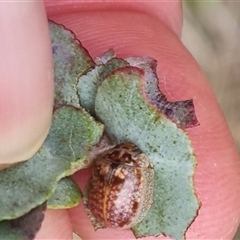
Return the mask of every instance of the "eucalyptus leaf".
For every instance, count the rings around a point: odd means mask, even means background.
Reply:
[[[95,111],[98,118],[104,123],[106,132],[111,139],[116,143],[131,142],[137,145],[148,157],[154,167],[155,179],[153,204],[147,215],[142,222],[132,229],[136,237],[155,236],[162,234],[167,235],[175,239],[182,240],[187,229],[196,216],[199,207],[199,203],[194,190],[193,176],[195,169],[196,161],[190,141],[186,133],[180,128],[148,103],[142,91],[142,86],[144,83],[144,73],[141,69],[134,67],[126,67],[116,70],[107,76],[98,89],[95,102]]]
[[[95,119],[88,114],[84,109],[78,109],[68,106],[59,108],[61,109],[56,110],[53,116],[53,122],[48,135],[43,145],[44,147],[48,149],[52,156],[55,156],[61,159],[67,159],[70,166],[72,170],[71,173],[84,167],[81,160],[87,158],[87,154],[95,144],[99,142],[103,132],[103,125],[100,123],[95,121]],[[78,166],[79,162],[81,164]]]
[[[19,163],[9,168],[0,171],[0,207],[0,220],[13,219],[22,216],[32,209],[46,201],[53,193],[60,179],[71,174],[77,170],[85,167],[85,161],[88,153],[94,145],[98,143],[102,135],[103,129],[103,125],[97,122],[84,110],[77,109],[73,107],[64,106],[56,110],[53,116],[53,122],[46,140],[39,151],[29,160],[25,162]]]
[[[79,93],[80,102],[81,106],[91,113],[91,115],[95,115],[95,109],[94,111],[95,103],[95,98],[97,90],[98,87],[103,79],[111,72],[120,67],[123,67],[129,65],[127,62],[122,59],[117,58],[113,58],[109,60],[104,64],[98,65],[93,69],[89,71],[85,74],[80,76],[79,81],[77,85],[78,95]]]
[[[68,177],[61,179],[57,184],[57,186],[52,196],[48,199],[47,203],[47,207],[50,209],[66,209],[74,207],[78,205],[82,197],[82,194],[80,189],[73,179],[69,177]]]
[[[67,29],[63,26],[59,24],[49,21],[50,36],[52,45],[52,51],[54,63],[54,74],[55,90],[54,107],[55,109],[63,105],[69,105],[77,107],[80,107],[79,100],[77,93],[76,87],[79,75],[96,65],[84,47],[81,44],[77,39],[74,33]]]
[[[35,238],[36,234],[40,229],[44,218],[44,213],[46,209],[46,203],[43,203],[43,204],[39,206],[32,210],[28,213],[23,216],[13,220],[9,220],[1,221],[0,224],[0,239],[3,240],[32,240]]]

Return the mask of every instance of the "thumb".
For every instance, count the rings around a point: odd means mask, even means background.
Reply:
[[[0,31],[1,35],[0,44],[0,142],[0,164],[9,164],[28,159],[39,149],[47,134],[51,120],[53,100],[53,80],[51,52],[47,21],[43,3],[36,1],[31,2],[0,2]]]

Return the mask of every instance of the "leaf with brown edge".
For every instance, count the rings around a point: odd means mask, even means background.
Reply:
[[[18,218],[13,220],[9,220],[1,221],[0,224],[0,239],[3,240],[33,240],[40,229],[44,218],[44,214],[46,209],[46,203],[43,203],[26,214]]]
[[[126,60],[131,66],[135,66],[144,70],[145,77],[144,88],[144,92],[151,103],[155,106],[170,119],[174,122],[181,127],[186,128],[194,127],[199,125],[199,123],[196,116],[194,107],[193,100],[188,100],[172,102],[169,102],[165,96],[161,91],[158,83],[159,81],[156,72],[157,62],[155,59],[148,57],[131,57],[126,59]]]
[[[161,91],[158,84],[158,78],[156,72],[157,61],[150,57],[131,57],[124,59],[116,58],[112,49],[111,53],[114,57],[110,58],[110,57],[105,61],[100,61],[101,65],[96,65],[94,69],[92,69],[79,77],[79,82],[77,85],[78,92],[80,97],[80,104],[94,116],[94,102],[97,89],[100,84],[105,77],[113,71],[117,69],[128,65],[138,67],[144,71],[146,81],[144,82],[144,86],[143,90],[145,94],[147,99],[165,115],[179,126],[185,128],[195,127],[199,125],[195,112],[193,100],[188,100],[172,102],[168,101],[164,94]]]
[[[55,109],[63,105],[69,105],[74,106],[80,108],[79,100],[77,92],[76,87],[78,80],[78,76],[82,74],[86,71],[94,66],[95,64],[85,48],[81,44],[73,32],[67,29],[62,25],[56,23],[52,21],[49,21],[49,25],[50,35],[52,46],[52,51],[54,63],[54,78],[55,88],[54,107]]]
[[[107,76],[98,89],[95,102],[95,109],[97,117],[104,123],[106,133],[115,144],[126,142],[131,142],[138,146],[146,155],[154,167],[154,192],[153,203],[151,208],[144,219],[132,229],[136,237],[157,236],[161,234],[166,235],[178,240],[183,240],[187,229],[195,218],[200,207],[194,188],[193,176],[197,160],[192,149],[191,142],[186,133],[173,122],[149,103],[143,93],[142,86],[146,80],[143,70],[136,67],[124,67],[116,70]]]

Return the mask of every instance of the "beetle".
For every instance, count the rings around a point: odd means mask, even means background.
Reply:
[[[84,201],[87,211],[87,213],[95,228],[96,229],[109,227],[113,228],[126,229],[130,228],[141,222],[146,215],[152,204],[153,200],[154,172],[152,164],[149,161],[147,157],[135,144],[128,142],[116,145],[97,158],[94,164],[92,175],[87,188],[87,193]]]

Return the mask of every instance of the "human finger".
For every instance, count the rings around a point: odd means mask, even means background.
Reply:
[[[9,164],[28,159],[39,149],[47,134],[51,121],[53,101],[53,73],[52,60],[48,28],[46,15],[43,3],[39,1],[34,1],[30,2],[0,2],[0,28],[1,36],[0,43],[0,53],[1,57],[0,62],[0,164]]]
[[[198,164],[194,178],[197,195],[201,203],[201,208],[196,219],[187,231],[187,239],[219,239],[223,238],[232,239],[239,222],[239,190],[240,182],[238,154],[235,148],[227,126],[220,109],[206,79],[199,67],[173,31],[161,20],[156,21],[151,15],[129,11],[99,11],[92,12],[88,11],[79,13],[75,9],[73,13],[54,15],[52,19],[63,24],[74,32],[94,57],[99,55],[109,48],[114,48],[118,56],[123,57],[135,55],[145,55],[153,57],[158,60],[158,73],[160,87],[170,101],[193,99],[200,126],[187,131],[192,142],[193,147],[198,160]],[[73,227],[84,239],[101,239],[109,237],[129,239],[134,237],[130,231],[102,230],[94,231],[81,205],[70,211]],[[90,173],[85,172],[78,172],[75,176],[80,185]]]

